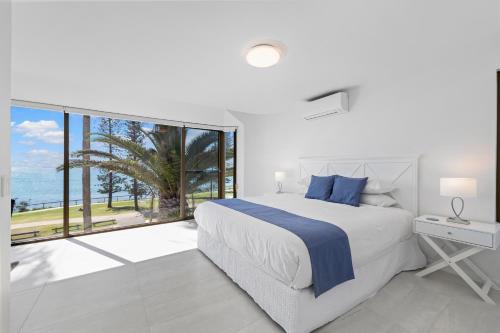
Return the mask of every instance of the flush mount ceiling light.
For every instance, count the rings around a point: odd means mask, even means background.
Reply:
[[[246,61],[252,66],[259,68],[265,68],[270,67],[278,63],[281,57],[281,53],[280,49],[272,45],[266,44],[260,44],[250,48],[247,52],[246,57]]]

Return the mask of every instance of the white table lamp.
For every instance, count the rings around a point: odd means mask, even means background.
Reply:
[[[464,202],[463,198],[472,197],[477,197],[477,184],[476,179],[472,178],[440,178],[440,195],[443,196],[452,197],[451,204],[451,208],[456,217],[449,217],[446,221],[463,224],[470,224],[469,220],[462,219],[460,216],[463,211],[464,207]],[[455,200],[461,201],[461,206],[460,211],[457,212],[455,205]]]
[[[282,191],[283,186],[282,182],[285,180],[286,176],[285,172],[281,171],[276,171],[274,175],[275,177],[275,181],[277,185],[277,193],[283,193],[283,189]]]

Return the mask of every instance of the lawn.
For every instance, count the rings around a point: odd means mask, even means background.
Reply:
[[[38,231],[37,237],[41,238],[53,236],[58,234],[61,235],[63,231],[62,224],[54,224],[50,225],[33,227],[29,227],[16,229],[13,232],[12,240],[15,241],[16,240],[27,239],[30,235],[15,236],[18,234],[26,232]],[[92,226],[92,231],[97,231],[101,229],[105,229],[116,224],[116,220],[107,220],[105,221],[101,221]],[[83,232],[83,223],[70,223],[70,233],[74,233],[72,234]]]
[[[44,209],[18,213],[14,213],[12,217],[11,223],[14,224],[36,222],[51,220],[62,220],[63,214],[63,208],[50,208]],[[132,200],[128,200],[126,201],[117,201],[113,202],[113,208],[107,208],[107,203],[98,203],[92,204],[91,211],[92,209],[92,216],[96,217],[100,216],[117,215],[126,212],[130,212],[134,210],[134,205]],[[82,217],[81,205],[70,206],[69,213],[69,217],[72,218]],[[144,209],[148,209],[150,206],[150,200],[145,201],[139,201],[139,206]]]
[[[26,212],[14,213],[10,222],[14,224],[36,222],[55,220],[62,220],[63,216],[63,208],[49,208],[45,209],[35,210]],[[92,204],[91,209],[93,217],[117,215],[133,211],[134,209],[133,200],[128,200],[124,201],[113,201],[113,208],[107,208],[107,203],[96,203]],[[192,204],[190,199],[194,198],[197,205],[204,201],[210,196],[210,192],[197,192],[199,193],[189,194],[187,197],[190,207]],[[69,218],[75,218],[82,217],[81,205],[76,205],[74,206],[70,206],[69,213]],[[140,200],[139,203],[140,208],[146,210],[150,209],[151,200]],[[155,208],[157,208],[157,200],[155,200]]]

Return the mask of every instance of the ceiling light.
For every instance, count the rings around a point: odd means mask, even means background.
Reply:
[[[249,64],[254,67],[263,68],[270,67],[278,63],[280,59],[281,55],[280,50],[276,47],[271,45],[265,44],[261,44],[253,47],[249,49],[246,55],[246,59]]]

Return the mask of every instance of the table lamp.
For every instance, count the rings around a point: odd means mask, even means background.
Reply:
[[[274,175],[275,175],[275,180],[277,185],[277,189],[278,189],[276,193],[283,193],[282,186],[283,188],[283,186],[282,182],[284,181],[286,176],[285,172],[281,171],[276,171]]]
[[[440,196],[452,197],[451,204],[452,211],[455,215],[454,217],[450,217],[446,220],[449,222],[464,224],[470,224],[470,221],[461,218],[461,214],[464,208],[464,202],[463,198],[472,197],[477,197],[477,184],[476,179],[472,178],[440,178]],[[461,201],[461,206],[460,211],[457,211],[457,207],[455,207],[455,201]]]

